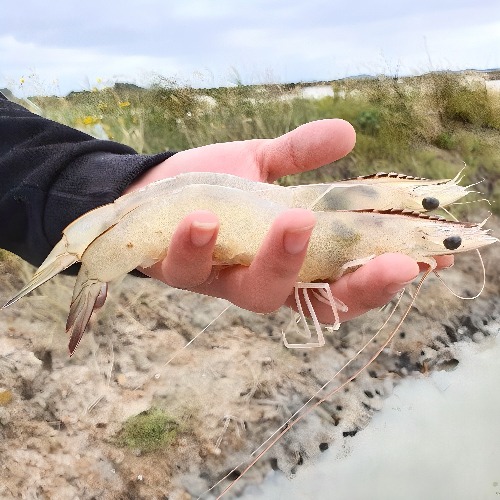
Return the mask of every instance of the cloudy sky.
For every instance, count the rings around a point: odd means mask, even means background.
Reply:
[[[435,69],[500,68],[500,2],[496,0],[421,0],[417,1],[389,0],[348,2],[336,0],[155,0],[108,2],[104,0],[52,0],[48,2],[24,0],[2,9],[0,20],[0,87],[7,87],[19,93],[44,90],[49,93],[65,93],[71,90],[82,90],[117,80],[146,84],[159,75],[197,86],[228,85],[239,79],[245,83],[288,82],[326,80],[361,74],[413,74]]]

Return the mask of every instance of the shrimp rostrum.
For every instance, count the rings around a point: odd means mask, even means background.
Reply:
[[[349,192],[348,184],[301,186],[287,188],[249,181],[220,174],[188,174],[166,181],[160,181],[85,214],[66,228],[60,241],[26,286],[3,307],[8,306],[75,262],[82,262],[75,286],[67,322],[67,330],[70,335],[69,350],[72,355],[81,339],[96,304],[105,300],[107,284],[138,267],[148,268],[165,257],[174,231],[180,221],[194,210],[208,210],[216,214],[220,221],[220,229],[213,255],[214,265],[250,265],[275,217],[292,206],[314,208],[317,222],[311,237],[306,257],[295,290],[313,288],[331,305],[338,328],[338,309],[344,306],[333,297],[327,283],[334,281],[376,256],[389,252],[400,252],[428,265],[433,270],[436,266],[435,256],[474,250],[498,241],[478,224],[455,222],[409,210],[404,206],[393,208],[352,205],[349,210],[332,209],[333,202],[325,204],[323,195],[345,200]],[[361,185],[360,194],[371,187],[360,180],[350,180],[352,186]],[[461,188],[460,194],[454,194],[446,203],[454,201],[468,192]],[[430,186],[421,198],[435,198]],[[391,183],[384,179],[384,190]]]

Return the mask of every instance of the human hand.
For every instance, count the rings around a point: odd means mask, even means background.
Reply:
[[[218,270],[216,279],[213,274],[212,255],[219,227],[218,218],[212,212],[200,211],[192,213],[181,222],[173,236],[167,255],[161,262],[141,271],[172,286],[226,299],[243,308],[262,313],[274,311],[284,304],[293,306],[296,302],[291,294],[307,250],[307,245],[315,223],[314,213],[303,209],[290,209],[277,217],[251,266],[231,266]],[[311,170],[341,158],[351,151],[355,143],[355,132],[351,125],[343,120],[332,119],[311,122],[275,139],[261,139],[215,144],[180,152],[148,171],[131,185],[126,192],[133,191],[157,180],[192,171],[205,171],[231,174],[262,182],[272,182],[282,176]],[[409,257],[399,254],[386,254],[372,260],[354,272],[343,277],[331,285],[333,295],[346,304],[350,309],[339,318],[343,321],[362,314],[370,309],[384,305],[408,282],[413,280],[419,273],[419,265]],[[325,323],[333,322],[331,308],[313,299],[313,304],[319,320]],[[440,258],[439,267],[446,267],[453,262],[452,258]]]

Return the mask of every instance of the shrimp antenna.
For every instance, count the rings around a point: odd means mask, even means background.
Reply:
[[[249,456],[255,456],[238,477],[227,486],[217,498],[218,499],[225,495],[247,471],[287,432],[296,424],[312,411],[362,373],[380,354],[390,343],[406,318],[425,280],[432,270],[432,266],[430,266],[418,283],[414,296],[396,326],[392,331],[387,338],[368,361],[344,382],[327,393],[310,406],[310,403],[334,380],[368,347],[384,328],[397,309],[402,299],[403,294],[400,295],[391,313],[384,323],[379,329],[357,352],[343,367],[339,369],[335,375],[331,378],[302,406]],[[204,495],[212,490],[233,473],[246,462],[244,461],[230,471],[227,475],[222,478],[209,489],[202,493],[199,499]],[[261,448],[267,444],[265,448],[261,450]]]
[[[300,419],[311,411],[316,405],[307,410],[307,406],[317,397],[319,393],[323,390],[336,378],[370,345],[383,329],[394,314],[402,299],[402,292],[397,301],[390,314],[386,319],[383,324],[378,330],[357,352],[352,358],[348,361],[322,386],[297,410],[257,448],[250,454],[250,457],[257,455],[236,480],[235,480],[216,498],[220,498],[232,488],[239,478],[249,470],[294,424]],[[244,460],[230,471],[209,489],[202,493],[198,500],[204,495],[212,490],[239,468],[247,462]],[[261,450],[267,443],[271,443],[265,449]],[[344,384],[335,390],[339,390],[346,384]],[[306,412],[300,415],[305,408]],[[294,422],[292,419],[298,416]]]
[[[467,168],[467,166],[465,162],[462,163],[464,163],[464,167],[459,171],[453,179],[451,179],[451,182],[455,184],[458,184],[463,180],[464,176],[463,174],[462,176],[463,171]]]
[[[475,203],[480,202],[486,202],[490,205],[493,203],[489,200],[485,198],[481,198],[483,199],[476,200],[472,200],[464,202],[453,202],[452,205],[462,205]],[[442,209],[446,211],[444,207],[441,207]],[[446,212],[451,215],[448,211]]]
[[[465,175],[461,175],[467,166],[465,162],[463,162],[464,166],[458,173],[450,182],[454,184],[458,184],[463,180],[464,176]],[[469,188],[481,183],[482,181],[483,183],[485,179],[483,177],[483,179],[477,182],[476,182],[464,187],[465,190],[469,189]],[[469,191],[469,193],[473,193],[477,191],[475,191]]]
[[[486,282],[486,272],[485,268],[484,261],[480,252],[479,249],[474,250],[478,255],[482,270],[482,285],[478,293],[472,297],[468,297],[462,296],[454,291],[435,270],[433,271],[436,276],[446,289],[456,297],[462,300],[473,300],[477,298],[481,295],[484,290]],[[445,212],[456,221],[457,221],[456,217],[443,207],[442,208]],[[491,212],[488,217],[479,224],[479,227],[482,227],[487,221],[491,216]]]
[[[471,187],[475,186],[485,181],[485,178],[481,179],[481,180],[464,187],[466,189],[470,188]]]
[[[477,248],[475,251],[479,258],[481,264],[482,270],[482,285],[478,293],[471,297],[462,296],[457,293],[453,290],[451,288],[443,279],[438,273],[437,271],[433,271],[439,280],[445,287],[451,293],[456,297],[462,300],[473,300],[477,298],[481,295],[484,290],[486,281],[486,272],[485,268],[484,261],[480,252]]]
[[[160,369],[161,370],[165,369],[165,367],[173,361],[177,356],[183,352],[183,350],[187,348],[215,322],[232,307],[233,304],[229,304],[214,318],[197,334],[188,342],[171,356]],[[139,390],[143,386],[145,382],[134,388],[134,391]],[[152,378],[156,379],[159,378],[159,373],[156,373]]]

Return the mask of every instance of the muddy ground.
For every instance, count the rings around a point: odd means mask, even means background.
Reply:
[[[339,387],[355,370],[367,362],[387,335],[377,338],[336,379],[334,374],[353,358],[387,316],[387,312],[376,312],[342,326],[339,331],[327,334],[327,345],[320,349],[290,350],[282,346],[281,331],[289,324],[290,314],[286,309],[265,317],[232,307],[186,348],[182,348],[229,305],[223,301],[172,289],[148,279],[129,277],[112,287],[107,304],[93,319],[91,330],[71,359],[68,355],[64,325],[75,278],[66,276],[54,279],[33,294],[0,313],[0,499],[99,499],[152,498],[186,499],[219,494],[229,480],[206,492],[228,473],[231,481],[244,470],[251,453],[330,380],[334,379],[320,395]],[[456,342],[483,342],[486,337],[498,334],[500,322],[499,278],[500,253],[496,244],[484,252],[487,275],[486,289],[475,301],[461,301],[448,292],[434,277],[428,280],[407,319],[391,343],[365,371],[306,416],[273,446],[235,485],[227,497],[235,496],[249,483],[259,482],[272,467],[292,476],[303,463],[313,460],[335,442],[352,439],[369,423],[372,415],[383,407],[385,398],[403,377],[426,377],[432,370],[453,370],[460,361]],[[153,451],[124,445],[118,437],[126,419],[154,407],[161,409],[176,423],[174,441]],[[472,294],[480,287],[481,273],[476,255],[460,256],[455,267],[442,272],[443,279],[457,292]],[[1,261],[0,301],[4,302],[26,281],[33,269],[17,260]]]

